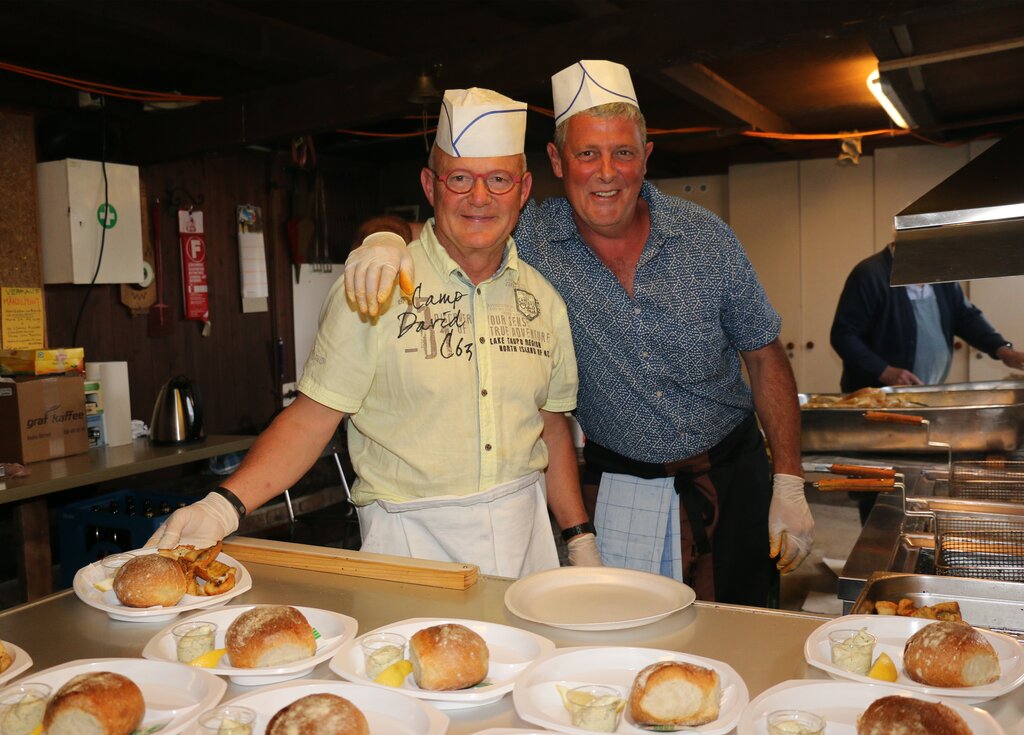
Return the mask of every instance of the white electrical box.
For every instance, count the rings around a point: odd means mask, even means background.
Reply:
[[[106,163],[106,200],[102,163],[95,161],[67,159],[37,164],[40,234],[44,284],[89,284],[95,278],[96,283],[140,283],[144,280],[141,208],[138,166]]]

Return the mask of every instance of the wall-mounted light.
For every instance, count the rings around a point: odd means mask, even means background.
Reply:
[[[879,70],[875,69],[868,76],[866,81],[867,87],[895,124],[901,128],[908,129],[915,126],[913,120],[891,86],[885,81],[880,78]]]

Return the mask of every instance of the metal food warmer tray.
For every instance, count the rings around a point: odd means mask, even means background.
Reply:
[[[910,598],[918,608],[955,600],[959,605],[964,620],[970,624],[1013,635],[1019,639],[1024,639],[1024,594],[1019,583],[1003,581],[888,572],[876,572],[869,577],[850,612],[854,614],[871,614],[875,611],[874,602],[882,600],[896,602],[904,598]]]
[[[897,386],[881,388],[881,392],[901,397],[910,405],[895,407],[836,406],[807,407],[812,398],[836,396],[840,394],[799,394],[802,420],[802,451],[807,452],[847,451],[893,453],[946,452],[945,443],[957,452],[1013,452],[1022,446],[1021,434],[1024,429],[1024,380],[961,383],[938,386]],[[918,416],[928,421],[928,431],[914,424],[868,422],[864,417],[866,411]]]

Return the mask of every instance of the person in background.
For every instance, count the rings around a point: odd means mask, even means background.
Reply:
[[[893,258],[891,244],[858,263],[848,276],[838,302],[830,336],[831,345],[842,360],[841,391],[847,393],[868,387],[941,384],[945,381],[951,364],[954,335],[960,337],[973,347],[1015,369],[1024,369],[1024,353],[1014,350],[1013,345],[994,329],[981,312],[966,299],[958,282],[890,287]],[[857,500],[862,524],[866,522],[877,497],[876,493],[850,493]]]
[[[586,436],[584,450],[589,480],[583,491],[595,505],[595,523],[601,556],[606,564],[665,574],[693,585],[700,599],[766,606],[780,570],[790,572],[802,562],[812,546],[813,521],[805,499],[800,459],[799,410],[792,370],[778,337],[781,324],[733,231],[714,214],[688,201],[666,196],[644,179],[652,148],[627,68],[609,61],[580,61],[552,77],[556,130],[547,150],[554,174],[564,182],[566,197],[526,206],[516,231],[519,253],[552,282],[567,303],[580,372],[579,404],[575,414]],[[350,256],[345,273],[346,289],[361,310],[372,314],[387,299],[396,276],[413,278],[412,260],[399,238],[377,234]],[[758,420],[773,454],[774,483]]]
[[[484,574],[515,577],[559,566],[545,500],[562,527],[579,528],[588,521],[580,493],[576,455],[565,413],[576,406],[577,372],[565,306],[555,290],[534,269],[520,261],[510,235],[533,183],[523,153],[527,106],[489,90],[473,89],[446,92],[437,139],[419,181],[436,214],[409,249],[420,278],[410,298],[383,305],[379,318],[368,320],[348,305],[339,280],[326,299],[317,336],[298,387],[299,395],[257,440],[237,472],[204,499],[173,514],[147,545],[210,544],[235,530],[240,517],[293,485],[311,466],[346,414],[350,455],[357,475],[352,500],[357,507],[364,551],[476,564]],[[601,564],[592,535],[576,533],[569,545],[571,563]]]
[[[1013,345],[994,329],[980,310],[969,302],[957,282],[891,287],[892,249],[890,245],[857,264],[848,276],[838,302],[830,336],[831,345],[842,360],[841,390],[845,393],[867,387],[942,384],[950,368],[954,335],[1013,369],[1024,369],[1024,353],[1013,349]]]

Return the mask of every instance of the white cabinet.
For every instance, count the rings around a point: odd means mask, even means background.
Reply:
[[[828,342],[836,304],[846,277],[854,264],[871,254],[872,158],[862,156],[860,166],[841,166],[833,159],[734,166],[730,170],[730,222],[745,247],[771,302],[783,317],[782,340],[791,359],[800,392],[838,392],[842,364]]]
[[[37,165],[40,235],[44,284],[65,283],[87,284],[93,281],[94,273],[96,283],[140,283],[143,279],[141,207],[138,167],[106,163],[106,188],[101,162],[66,159]],[[102,260],[97,274],[97,267],[102,243]]]

